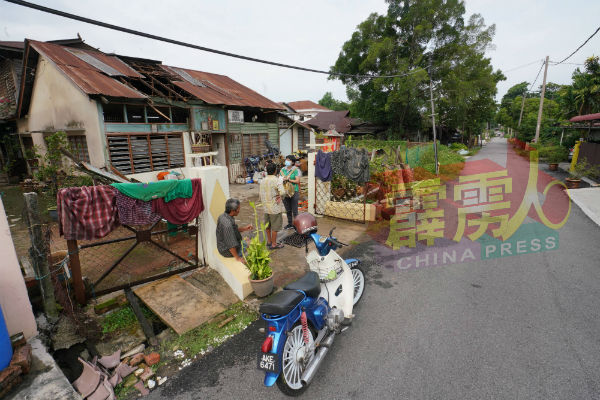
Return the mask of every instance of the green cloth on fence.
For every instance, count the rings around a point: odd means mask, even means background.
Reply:
[[[171,238],[172,237],[176,236],[179,232],[178,228],[179,229],[181,228],[183,232],[187,232],[188,224],[176,225],[178,224],[173,224],[167,221],[167,226],[168,234]]]
[[[144,201],[148,201],[159,198],[164,198],[165,203],[177,198],[191,198],[193,193],[191,179],[185,179],[183,180],[168,180],[146,183],[116,183],[110,184],[123,194],[132,198]]]

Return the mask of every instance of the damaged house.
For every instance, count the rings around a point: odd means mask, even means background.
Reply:
[[[230,182],[244,174],[243,161],[248,156],[267,153],[267,139],[275,146],[279,146],[278,114],[283,107],[224,75],[210,73],[164,65],[159,61],[104,53],[87,46],[25,40],[23,48],[23,78],[20,82],[16,112],[16,125],[23,148],[27,150],[35,146],[42,155],[46,148],[44,137],[58,131],[65,131],[71,148],[79,159],[99,168],[114,168],[126,176],[186,166],[194,152],[199,153],[216,152],[212,162],[228,166]]]

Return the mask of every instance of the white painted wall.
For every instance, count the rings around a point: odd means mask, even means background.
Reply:
[[[103,130],[101,130],[98,108],[96,101],[91,99],[83,92],[61,71],[50,61],[41,56],[38,62],[36,76],[33,89],[29,112],[26,117],[18,121],[18,133],[38,131],[73,129],[75,124],[80,130],[72,134],[85,134],[91,163],[94,167],[105,167],[105,150],[106,144]],[[34,144],[42,145],[45,151],[41,134],[32,134]]]
[[[279,130],[280,138],[280,150],[281,154],[287,155],[291,153],[292,153],[292,133],[293,127],[291,128],[281,129]]]
[[[7,218],[2,200],[0,198],[0,253],[2,257],[2,261],[0,264],[0,302],[9,333],[11,335],[22,332],[27,339],[37,335],[37,328],[31,305],[23,277],[20,268],[10,231]]]

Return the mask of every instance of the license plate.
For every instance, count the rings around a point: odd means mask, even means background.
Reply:
[[[263,370],[268,372],[279,373],[278,358],[277,354],[269,353],[264,353],[260,352],[258,355],[257,365],[258,369]]]

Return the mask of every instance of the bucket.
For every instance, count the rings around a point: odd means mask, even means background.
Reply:
[[[0,306],[0,371],[1,371],[8,367],[12,358],[12,347],[10,339],[2,312],[2,308]]]

